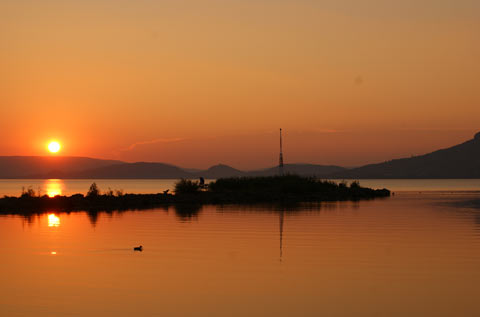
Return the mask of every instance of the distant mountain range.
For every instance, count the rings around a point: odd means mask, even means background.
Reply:
[[[357,168],[344,170],[329,176],[333,178],[364,179],[368,178],[373,179],[406,179],[410,178],[425,179],[436,179],[443,178],[447,179],[458,178],[480,178],[480,133],[477,133],[473,139],[458,145],[423,155],[409,158],[397,159],[377,164],[372,164]]]
[[[63,178],[78,179],[82,178],[95,179],[152,179],[165,178],[170,179],[203,177],[209,179],[236,176],[265,176],[278,174],[278,167],[249,171],[242,171],[229,166],[220,164],[213,166],[206,170],[192,169],[187,169],[164,163],[143,162],[129,163],[112,160],[105,160],[81,157],[21,156],[0,156],[0,178]],[[285,173],[315,176],[323,178],[342,179],[407,178],[480,178],[480,133],[477,133],[473,139],[461,144],[420,156],[393,160],[377,164],[372,164],[356,168],[346,168],[338,166],[330,166],[310,164],[285,164],[284,169]]]
[[[76,179],[159,179],[195,178],[202,177],[208,179],[214,179],[223,177],[242,176],[265,176],[278,174],[278,167],[251,171],[242,171],[226,165],[219,164],[205,170],[195,169],[186,169],[163,163],[143,162],[129,163],[118,161],[105,160],[76,157],[23,157],[19,156],[11,157],[0,157],[0,178],[6,179],[21,178],[38,179],[53,178]],[[345,170],[344,168],[336,166],[327,166],[308,164],[286,164],[283,170],[287,173],[322,177],[328,174]]]
[[[0,178],[59,178],[84,170],[107,167],[116,164],[121,164],[121,161],[95,159],[91,158],[81,157],[46,156],[0,156]]]

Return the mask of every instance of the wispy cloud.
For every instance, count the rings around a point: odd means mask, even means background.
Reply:
[[[158,138],[158,139],[143,141],[136,142],[125,148],[119,150],[122,151],[130,151],[141,145],[153,144],[160,143],[170,143],[182,141],[187,139],[184,138]]]
[[[322,134],[341,133],[350,132],[352,131],[345,130],[331,129],[311,128],[309,129],[296,129],[292,131],[291,132],[291,133],[296,134],[302,134],[309,133],[318,134]],[[288,129],[284,129],[283,131],[285,134],[289,132],[289,130]]]

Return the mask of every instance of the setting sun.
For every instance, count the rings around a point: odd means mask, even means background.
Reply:
[[[56,153],[60,151],[61,146],[59,142],[53,141],[48,144],[48,148],[49,152],[54,153]]]

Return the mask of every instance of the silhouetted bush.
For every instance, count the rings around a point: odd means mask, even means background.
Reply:
[[[29,186],[26,190],[25,187],[22,187],[22,192],[21,197],[24,198],[31,197],[35,197],[36,195],[35,191],[30,187]]]
[[[209,191],[218,193],[225,192],[247,192],[255,194],[262,193],[300,194],[322,191],[329,191],[338,189],[339,185],[331,181],[323,181],[313,177],[305,177],[297,175],[282,175],[280,176],[252,177],[236,177],[219,179],[209,184]]]
[[[307,177],[289,174],[284,175],[261,177],[236,177],[219,179],[209,184],[208,191],[212,194],[215,201],[243,201],[247,202],[274,201],[312,201],[335,200],[353,200],[369,198],[390,196],[389,190],[376,190],[361,187],[358,181],[355,181],[348,186],[345,182],[338,183],[331,181],[318,179],[314,177]]]
[[[357,189],[361,188],[360,185],[361,184],[357,181],[353,181],[350,185],[350,188],[353,189]]]
[[[175,188],[174,190],[176,194],[189,194],[196,193],[200,192],[201,186],[199,182],[186,179],[182,179],[175,184]]]
[[[100,195],[100,191],[96,183],[94,181],[90,187],[88,191],[86,196],[89,197],[96,197]]]

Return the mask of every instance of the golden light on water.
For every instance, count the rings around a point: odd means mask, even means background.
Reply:
[[[58,195],[62,195],[62,189],[63,185],[61,180],[51,179],[47,181],[46,188],[46,192],[49,197],[54,197]]]
[[[58,253],[56,251],[52,251],[51,254],[52,255],[56,255]]]
[[[58,195],[61,195],[61,190],[49,190],[48,189],[47,194],[50,197],[54,197]]]
[[[58,217],[54,214],[49,214],[48,217],[48,226],[51,227],[56,227],[60,226],[60,218]]]

